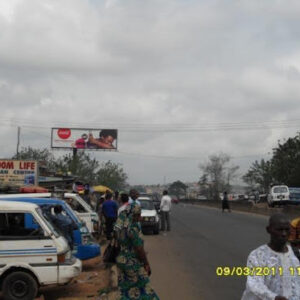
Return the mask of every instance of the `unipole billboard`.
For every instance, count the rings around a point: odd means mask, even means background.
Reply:
[[[98,129],[76,128],[51,128],[51,148],[66,149],[76,149],[99,150],[117,151],[118,133],[117,129]]]
[[[18,186],[31,185],[38,185],[38,162],[36,161],[22,160],[18,160],[0,159],[0,185]]]

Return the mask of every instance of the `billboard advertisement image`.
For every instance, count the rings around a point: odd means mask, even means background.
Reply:
[[[37,185],[38,171],[38,161],[18,160],[14,160],[0,159],[0,185],[18,186],[31,185]]]
[[[51,147],[54,148],[72,149],[74,148],[78,149],[99,150],[117,150],[117,145],[118,133],[116,129],[88,129],[66,128],[52,128],[51,137]]]

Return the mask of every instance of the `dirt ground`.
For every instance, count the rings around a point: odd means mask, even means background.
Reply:
[[[40,291],[43,296],[45,300],[54,300],[59,299],[63,300],[80,299],[110,299],[107,297],[105,298],[104,295],[111,291],[110,282],[110,268],[103,263],[101,258],[97,257],[83,262],[83,272],[69,284],[64,286],[46,287],[41,289]],[[102,297],[99,295],[102,294]]]

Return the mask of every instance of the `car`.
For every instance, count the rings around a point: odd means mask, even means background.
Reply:
[[[157,193],[150,194],[146,193],[139,193],[139,197],[147,197],[151,199],[153,201],[155,209],[159,212],[160,210],[160,202],[161,202],[159,194]]]
[[[267,198],[268,204],[270,207],[274,207],[277,204],[288,204],[290,199],[290,192],[288,186],[284,185],[275,185],[270,188]]]
[[[292,204],[299,205],[300,203],[300,188],[298,187],[289,187],[290,195],[290,203]]]
[[[160,226],[160,220],[159,215],[156,209],[155,208],[153,200],[149,197],[146,197],[142,196],[144,197],[139,197],[138,200],[140,202],[142,211],[141,214],[142,219],[141,224],[143,233],[144,231],[150,230],[155,234],[159,234]]]
[[[179,198],[176,196],[173,195],[169,197],[171,197],[171,202],[175,204],[178,204],[179,202]]]

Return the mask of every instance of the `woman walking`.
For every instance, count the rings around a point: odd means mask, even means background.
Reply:
[[[222,211],[223,213],[225,209],[229,209],[228,210],[230,213],[231,211],[229,204],[227,192],[225,191],[223,196],[222,205]]]
[[[139,221],[141,217],[141,207],[134,203],[127,205],[125,210],[120,213],[115,225],[115,232],[116,238],[120,247],[120,252],[116,260],[119,274],[118,283],[121,295],[120,300],[160,300],[149,284],[149,277],[151,273],[151,269],[143,245],[144,243],[141,237],[141,230]]]

